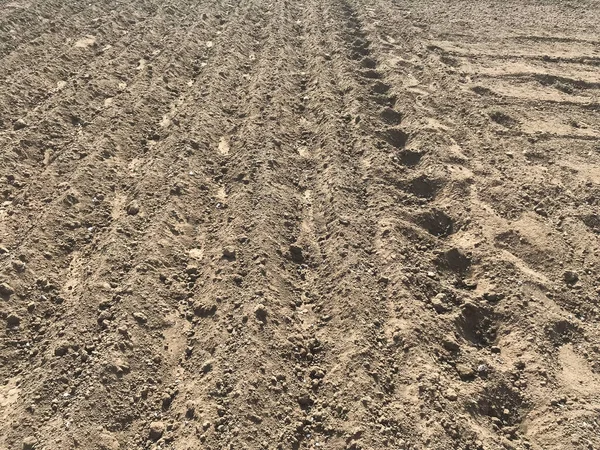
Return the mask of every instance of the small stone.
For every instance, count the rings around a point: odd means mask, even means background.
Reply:
[[[29,126],[27,123],[24,119],[20,118],[14,122],[13,127],[15,131],[23,129],[28,127]]]
[[[445,393],[444,395],[448,400],[452,401],[456,401],[458,397],[458,396],[455,390],[451,388],[448,388]]]
[[[140,209],[140,207],[137,201],[133,200],[126,208],[127,214],[131,215],[135,215],[139,213]]]
[[[0,254],[8,254],[9,252],[9,250],[4,246],[0,245]]]
[[[202,365],[201,370],[203,373],[207,373],[213,370],[214,361],[212,360],[208,360]]]
[[[489,374],[489,367],[485,364],[481,364],[477,366],[477,371],[480,375],[485,376],[488,372]]]
[[[165,425],[163,422],[157,421],[156,422],[152,422],[150,425],[149,436],[151,440],[156,441],[161,438],[165,430]]]
[[[134,312],[133,315],[134,319],[138,322],[144,324],[148,321],[148,319],[146,315],[144,313],[140,312]]]
[[[14,313],[9,313],[6,319],[7,325],[9,327],[16,327],[20,325],[21,319],[18,315]]]
[[[186,268],[186,273],[189,275],[197,275],[199,271],[199,267],[196,265],[188,265]]]
[[[14,290],[8,283],[0,283],[0,295],[3,296],[8,297],[14,294],[15,291]]]
[[[32,436],[27,436],[22,442],[22,446],[23,450],[33,450],[36,448],[38,441],[36,437]]]
[[[570,270],[568,270],[564,272],[563,277],[566,283],[570,284],[574,284],[579,280],[579,276],[577,272]]]
[[[499,354],[501,351],[500,347],[496,346],[492,346],[490,350],[492,353]]]
[[[258,305],[257,305],[254,311],[255,315],[259,321],[263,322],[263,323],[267,321],[268,312],[265,306],[261,304],[260,304]]]

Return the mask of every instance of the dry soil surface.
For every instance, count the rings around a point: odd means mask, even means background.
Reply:
[[[406,449],[600,449],[600,3],[596,0],[450,0],[145,0],[88,2],[71,0],[0,1],[0,449],[344,449],[349,450]]]

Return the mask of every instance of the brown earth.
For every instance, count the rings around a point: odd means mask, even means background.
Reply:
[[[298,0],[116,1],[0,0],[0,397],[0,449],[561,449],[600,449],[600,5],[599,1],[500,0]]]

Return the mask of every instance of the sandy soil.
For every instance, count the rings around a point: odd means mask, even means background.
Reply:
[[[256,0],[0,1],[0,371],[0,449],[415,449],[600,449],[600,2],[593,0],[452,0]]]

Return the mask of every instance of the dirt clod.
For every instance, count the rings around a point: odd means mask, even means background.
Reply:
[[[151,440],[156,441],[162,437],[164,432],[165,432],[166,427],[164,423],[164,422],[159,421],[155,421],[150,424],[149,431],[149,436]]]
[[[444,395],[447,399],[451,401],[455,401],[458,399],[458,395],[456,391],[452,388],[448,388],[445,392]]]
[[[230,260],[235,260],[237,255],[237,251],[235,247],[231,246],[227,246],[223,248],[222,254],[225,259]]]
[[[36,437],[32,436],[27,436],[29,437],[24,438],[22,444],[22,446],[23,450],[35,450],[37,447],[38,441]]]
[[[255,315],[258,320],[262,322],[266,322],[268,314],[268,310],[267,309],[264,305],[260,304],[255,307],[254,312]]]
[[[138,323],[143,324],[147,323],[148,319],[147,317],[144,313],[140,312],[134,312],[133,315],[133,317]]]
[[[59,357],[63,356],[67,354],[70,348],[70,344],[66,342],[59,342],[54,348],[54,355]]]
[[[7,283],[0,283],[0,296],[7,297],[9,297],[15,293],[14,289]]]
[[[14,313],[10,313],[6,318],[6,322],[8,327],[14,327],[18,326],[21,322],[21,317]]]
[[[303,249],[299,245],[293,244],[289,246],[289,250],[290,254],[292,261],[293,261],[297,263],[302,263],[304,262],[304,258]]]

